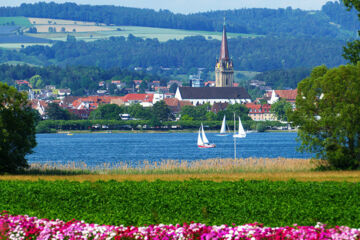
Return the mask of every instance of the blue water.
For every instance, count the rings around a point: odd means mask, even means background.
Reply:
[[[234,144],[232,136],[220,137],[213,133],[206,133],[209,141],[216,144],[216,148],[208,149],[201,149],[197,147],[197,133],[121,133],[117,134],[113,133],[96,134],[75,134],[71,136],[64,134],[41,134],[37,135],[37,140],[38,144],[33,154],[27,156],[29,163],[55,163],[62,164],[70,162],[83,162],[90,166],[100,165],[105,163],[114,164],[121,162],[135,166],[146,160],[150,162],[165,160],[169,159],[176,160],[185,160],[189,161],[202,159],[217,158],[234,158]],[[296,141],[297,133],[249,133],[245,139],[237,139],[237,158],[260,157],[275,158],[279,157],[292,158],[309,158],[313,155],[296,152],[296,148],[300,145]]]

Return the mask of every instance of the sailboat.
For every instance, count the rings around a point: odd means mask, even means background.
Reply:
[[[199,148],[213,148],[217,146],[214,144],[209,143],[209,142],[206,136],[204,130],[203,125],[202,123],[200,128],[199,128],[197,144]]]
[[[220,134],[216,135],[219,136],[228,136],[226,129],[226,117],[224,114],[224,116],[221,127]]]
[[[245,132],[241,122],[240,116],[239,119],[238,133],[237,134],[234,130],[234,134],[233,137],[236,138],[245,138],[246,136],[246,132]],[[235,125],[235,117],[234,119],[234,127]]]

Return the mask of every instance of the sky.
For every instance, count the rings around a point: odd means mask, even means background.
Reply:
[[[44,2],[50,2],[52,1],[60,3],[67,2],[74,2],[78,4],[105,5],[109,5],[126,6],[140,8],[149,8],[158,10],[161,9],[167,9],[176,13],[190,13],[214,10],[221,10],[245,8],[285,8],[289,6],[293,8],[298,8],[308,10],[318,10],[328,1],[336,1],[334,0],[49,0],[41,0]],[[23,3],[31,3],[38,2],[38,0],[0,0],[0,6],[17,6]]]

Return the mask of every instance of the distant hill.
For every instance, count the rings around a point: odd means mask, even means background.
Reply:
[[[56,42],[52,47],[44,46],[34,46],[21,49],[20,54],[31,56],[42,61],[43,65],[56,64],[61,66],[72,65],[95,66],[106,68],[119,67],[132,69],[136,67],[159,69],[163,67],[168,68],[180,68],[187,72],[192,68],[202,68],[213,69],[220,49],[220,40],[207,40],[203,37],[188,37],[182,40],[172,40],[165,42],[160,42],[156,39],[142,39],[131,35],[127,38],[121,37],[112,37],[107,40],[99,40],[91,42],[77,41],[73,37],[64,42]],[[344,41],[327,39],[285,39],[271,36],[259,38],[237,38],[229,39],[229,49],[236,70],[263,71],[278,69],[287,69],[301,67],[309,68],[324,64],[331,67],[346,63],[341,55]]]
[[[89,21],[101,23],[108,25],[127,25],[179,29],[210,31],[221,31],[224,15],[227,19],[227,28],[229,32],[280,36],[322,38],[327,37],[343,39],[347,39],[355,36],[356,30],[359,26],[355,11],[347,12],[344,6],[339,3],[327,3],[321,11],[307,11],[289,8],[283,9],[242,9],[222,11],[216,11],[184,15],[185,14],[175,14],[166,10],[154,11],[156,10],[111,6],[101,6],[79,5],[72,3],[57,4],[53,2],[49,3],[42,2],[33,4],[23,4],[18,7],[0,7],[0,16],[20,16],[46,18],[66,19],[80,21]]]

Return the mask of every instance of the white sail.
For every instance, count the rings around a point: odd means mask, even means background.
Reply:
[[[243,127],[239,116],[239,130],[238,134],[241,136],[244,136],[245,138],[246,134]]]
[[[204,129],[202,124],[201,127],[202,140],[204,144],[208,144],[209,142],[205,134]]]
[[[221,127],[220,134],[226,134],[226,117],[224,114],[224,116]]]
[[[236,133],[232,136],[235,138],[245,138],[246,136],[246,132],[245,132],[241,122],[240,117],[239,118],[239,122],[238,133],[234,132]]]
[[[201,132],[201,126],[199,129],[197,142],[198,146],[200,146],[204,144],[202,140],[200,130]]]

